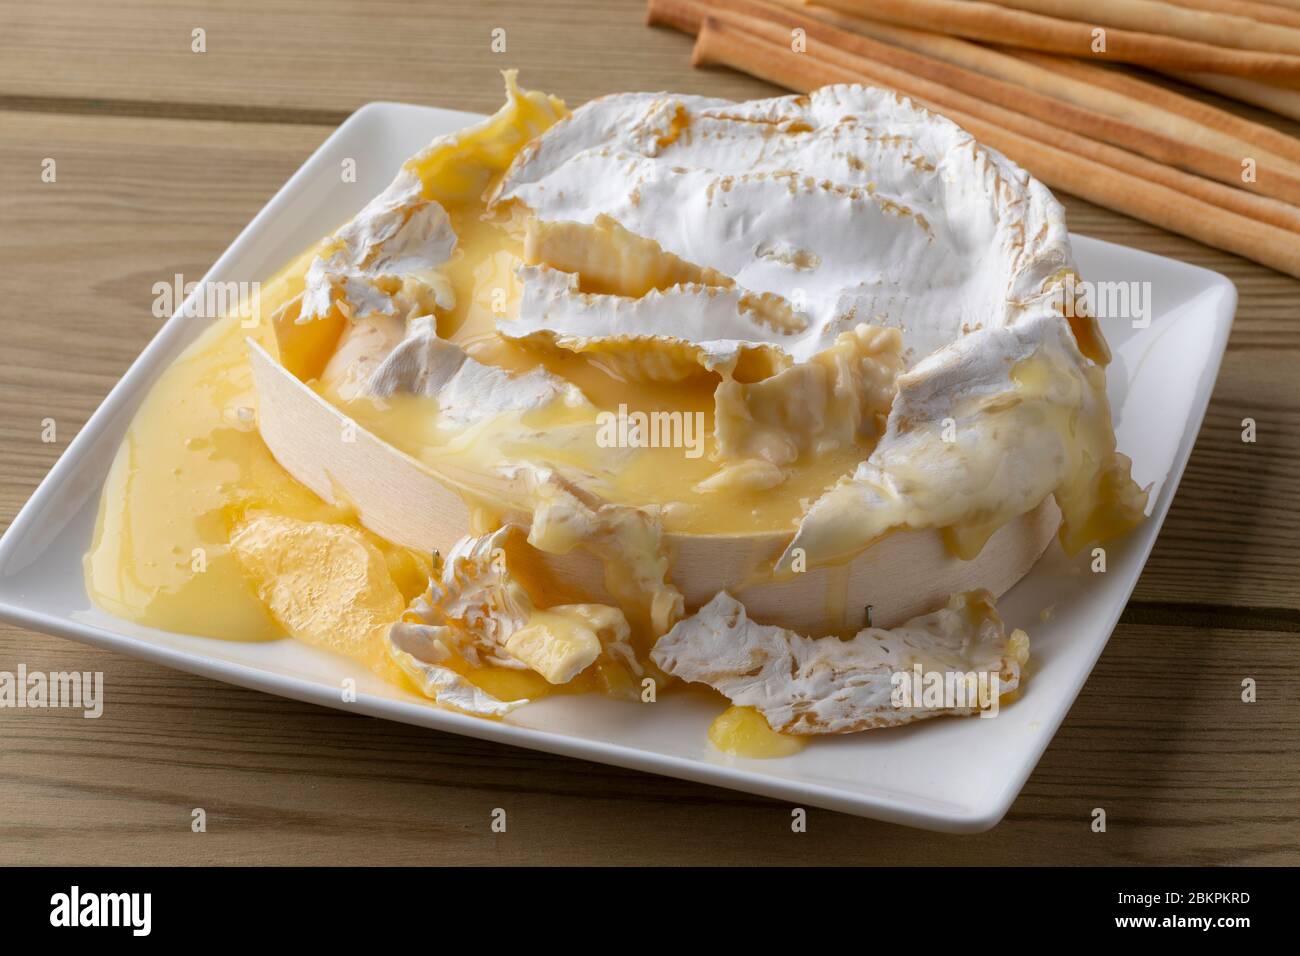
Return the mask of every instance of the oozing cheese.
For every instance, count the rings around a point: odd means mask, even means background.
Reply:
[[[711,724],[708,733],[710,741],[722,752],[737,756],[762,759],[789,756],[801,751],[805,745],[806,737],[783,734],[773,731],[763,715],[751,707],[732,706],[723,711]]]
[[[536,556],[517,528],[506,526],[487,535],[464,538],[445,558],[437,557],[429,588],[395,624],[390,616],[387,640],[390,657],[408,674],[422,683],[432,682],[440,693],[450,676],[439,671],[461,672],[489,664],[512,669],[530,669],[553,685],[567,684],[602,658],[603,679],[619,671],[640,675],[641,669],[629,644],[630,628],[622,610],[592,603],[557,604],[539,609],[517,568],[522,561],[536,563]],[[463,710],[477,709],[496,717],[502,706],[491,698],[468,703],[462,700],[453,705]],[[459,689],[452,681],[448,689]]]
[[[159,378],[130,425],[112,465],[101,500],[93,544],[85,560],[87,591],[96,603],[118,616],[162,629],[239,640],[265,640],[282,636],[283,630],[230,549],[230,537],[251,515],[270,514],[307,522],[327,522],[356,528],[347,512],[327,506],[283,471],[271,456],[256,430],[256,401],[243,338],[249,335],[270,342],[266,327],[245,329],[236,316],[215,321]],[[425,572],[420,558],[369,535],[370,542],[383,553],[397,588],[408,598],[421,589]],[[292,263],[281,277],[262,285],[260,307],[265,315],[300,291],[309,256]]]
[[[656,661],[690,681],[709,671],[692,644],[714,629],[814,664],[821,655],[879,685],[859,643],[804,645],[797,636],[770,633],[716,602],[692,618],[674,582],[669,534],[791,536],[772,573],[791,572],[795,552],[809,564],[844,561],[895,529],[942,528],[953,553],[972,558],[995,530],[1054,494],[1064,516],[1062,540],[1071,549],[1131,527],[1145,504],[1114,444],[1094,325],[1062,318],[1055,297],[1072,266],[1062,210],[1041,185],[952,125],[887,92],[846,86],[749,104],[643,93],[604,98],[568,115],[559,100],[518,90],[509,78],[507,105],[481,124],[437,140],[405,164],[390,187],[265,286],[260,307],[269,322],[249,331],[231,317],[217,323],[162,377],[129,430],[106,489],[86,580],[97,604],[147,624],[214,636],[294,637],[348,654],[440,704],[495,718],[542,694],[594,689],[635,698],[644,675],[663,683]],[[258,437],[243,335],[276,349],[281,365],[365,428],[466,491],[477,525],[452,553],[429,560],[376,538],[343,509],[327,507],[280,469]],[[782,730],[852,730],[881,721],[862,701],[827,703],[803,685],[754,696],[751,673],[720,675]],[[610,605],[548,580],[547,561],[577,548],[601,559]],[[723,749],[785,746],[756,712],[737,710],[713,729]],[[983,616],[961,634],[1007,649]],[[957,607],[920,630],[956,635]],[[526,544],[503,515],[527,516]],[[492,561],[495,550],[513,552],[508,572]]]

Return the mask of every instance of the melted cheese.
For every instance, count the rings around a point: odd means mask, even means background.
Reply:
[[[521,376],[540,369],[579,388],[591,407],[547,406],[519,415],[499,415],[496,421],[461,437],[438,428],[437,400],[409,391],[376,396],[363,395],[342,368],[318,383],[319,391],[369,430],[438,472],[480,476],[482,494],[500,499],[508,490],[490,479],[499,462],[520,459],[561,471],[601,498],[633,506],[658,508],[665,532],[735,534],[789,530],[802,512],[803,503],[817,497],[861,460],[863,447],[850,441],[805,443],[799,467],[780,473],[781,495],[764,494],[770,484],[747,484],[735,476],[735,459],[751,453],[739,437],[749,429],[735,424],[750,417],[716,376],[676,381],[630,380],[601,356],[561,350],[545,351],[497,334],[496,328],[518,309],[520,247],[505,228],[483,221],[481,205],[450,210],[460,240],[447,269],[456,305],[437,316],[437,334],[461,347],[475,360]],[[621,407],[635,412],[675,414],[677,424],[698,421],[705,452],[688,458],[681,447],[602,448],[598,441],[601,413],[616,415]],[[765,388],[774,409],[808,388],[805,371]],[[878,410],[888,404],[875,386],[862,402]],[[392,347],[382,336],[363,326],[358,335]],[[716,489],[727,485],[731,507],[719,507]],[[728,415],[719,435],[717,406],[727,401]],[[781,426],[789,441],[803,442],[788,424]],[[835,382],[827,379],[826,399],[831,398]],[[882,354],[887,337],[869,352]],[[830,369],[832,352],[818,361]],[[362,366],[371,373],[380,362]],[[864,441],[874,430],[863,426]],[[355,369],[356,359],[343,365]]]
[[[806,738],[774,732],[763,715],[753,708],[732,706],[719,715],[711,724],[708,731],[709,740],[721,751],[730,755],[751,758],[766,759],[790,756],[801,751],[806,744]]]
[[[327,506],[285,473],[270,455],[256,430],[256,401],[243,337],[268,338],[264,329],[246,329],[233,317],[216,321],[162,375],[146,397],[126,433],[105,483],[92,544],[85,561],[87,591],[95,603],[118,616],[160,629],[240,640],[267,640],[283,636],[283,630],[230,550],[230,535],[252,514],[262,513],[356,527],[347,512]],[[260,307],[265,315],[300,293],[307,260],[301,259],[262,287]],[[371,537],[394,573],[395,584],[409,595],[419,589],[424,575],[418,557]]]
[[[704,619],[686,621],[663,534],[789,533],[812,562],[841,561],[896,528],[942,527],[953,552],[970,558],[996,528],[1054,494],[1065,517],[1061,538],[1070,547],[1129,528],[1145,502],[1114,447],[1101,370],[1079,353],[1070,324],[1045,306],[1071,265],[1061,209],[1038,183],[949,124],[885,92],[843,87],[751,104],[640,94],[600,99],[569,118],[558,99],[520,91],[508,77],[506,106],[481,124],[437,140],[405,164],[390,188],[265,285],[261,306],[270,323],[249,332],[229,318],[214,324],[160,379],[133,422],[108,481],[86,570],[91,597],[112,612],[156,627],[224,637],[293,637],[343,653],[443,705],[495,718],[545,693],[596,690],[634,699],[640,675],[664,676],[646,657],[652,645],[682,648]],[[282,471],[258,438],[243,335],[276,347],[282,365],[369,430],[469,491],[476,534],[438,565],[370,535],[345,509],[327,507]],[[617,607],[598,604],[546,578],[546,557],[578,548],[600,557]],[[742,708],[720,717],[711,736],[728,753],[790,747],[757,712]],[[645,445],[609,422],[625,414],[663,417],[674,443]],[[481,551],[518,537],[503,515],[532,515],[509,574],[493,570]],[[933,426],[951,416],[959,426],[956,444],[940,440]],[[836,730],[872,724],[840,713]]]
[[[401,614],[406,602],[393,577],[384,552],[359,529],[335,522],[301,520],[275,515],[255,515],[237,525],[230,537],[230,551],[273,619],[290,637],[349,656],[382,673],[386,670],[382,640],[393,620]]]
[[[552,684],[567,684],[602,657],[640,672],[628,642],[631,630],[622,610],[592,603],[557,604],[539,608],[520,574],[511,571],[522,562],[536,564],[535,552],[520,541],[519,529],[507,526],[489,534],[463,537],[445,558],[438,557],[427,592],[421,595],[391,628],[390,643],[402,653],[431,664],[448,665],[452,654],[474,668],[490,663],[509,668],[530,668]]]
[[[1048,312],[1005,328],[976,331],[930,357],[902,378],[886,432],[870,457],[840,484],[811,507],[778,566],[786,569],[798,553],[811,563],[843,561],[882,536],[900,528],[942,527],[952,552],[965,559],[974,558],[995,530],[1053,494],[1063,513],[1061,541],[1071,553],[1090,541],[1127,530],[1142,519],[1147,496],[1130,479],[1127,459],[1117,454],[1101,368],[1082,358],[1062,318]]]

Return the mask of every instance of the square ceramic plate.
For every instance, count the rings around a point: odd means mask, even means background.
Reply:
[[[347,660],[292,641],[247,644],[192,637],[133,625],[92,608],[84,588],[81,562],[90,542],[101,486],[125,428],[158,374],[200,332],[200,323],[175,315],[115,387],[0,540],[0,619],[249,688],[441,730],[723,786],[795,802],[937,830],[978,832],[1001,820],[1067,712],[1109,637],[1157,536],[1198,432],[1225,347],[1237,297],[1232,283],[1216,273],[1110,244],[1075,236],[1075,248],[1082,275],[1088,280],[1150,283],[1152,322],[1140,330],[1128,322],[1106,322],[1105,330],[1115,355],[1107,377],[1120,448],[1132,456],[1138,483],[1152,485],[1150,520],[1109,550],[1107,573],[1091,574],[1086,555],[1070,561],[1055,546],[999,604],[1009,626],[1023,626],[1031,635],[1034,667],[1023,696],[993,719],[935,720],[900,728],[819,740],[794,757],[766,761],[730,757],[711,748],[705,733],[717,706],[674,695],[650,706],[587,696],[546,698],[496,723],[442,710],[376,679]],[[355,112],[310,158],[220,258],[205,281],[266,279],[284,262],[346,220],[386,186],[402,162],[435,136],[474,122],[475,114],[379,102]],[[338,169],[345,158],[356,159],[358,183],[341,187]],[[340,680],[357,680],[358,701],[341,703]],[[1050,621],[1040,621],[1041,609],[1054,607]]]

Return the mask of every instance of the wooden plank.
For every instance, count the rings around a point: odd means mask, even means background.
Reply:
[[[327,134],[328,128],[258,124],[204,123],[0,113],[0,196],[4,196],[6,229],[0,231],[0,295],[11,305],[0,317],[4,348],[0,353],[0,446],[5,467],[0,474],[0,522],[8,523],[99,402],[162,325],[152,313],[153,285],[180,273],[189,281],[198,280],[254,214]],[[42,160],[55,158],[56,183],[41,181]],[[55,419],[56,442],[41,442],[42,421]]]
[[[202,106],[229,106],[231,118],[249,117],[248,109],[309,109],[338,119],[370,100],[393,100],[477,111],[493,110],[500,103],[500,69],[520,67],[522,83],[579,103],[598,95],[635,89],[666,89],[743,98],[758,96],[772,87],[728,71],[704,72],[689,70],[690,39],[667,30],[645,28],[643,0],[549,0],[545,3],[518,3],[505,0],[371,0],[363,5],[347,0],[224,0],[218,4],[201,0],[126,0],[111,4],[80,0],[48,4],[0,1],[0,96],[27,101],[59,97],[76,99],[85,110],[113,106],[113,100],[164,104],[173,115],[211,116]],[[206,30],[206,53],[191,52],[193,29]],[[505,52],[494,52],[494,31],[504,30]]]
[[[1299,864],[1294,835],[1300,780],[1295,726],[1300,678],[1292,633],[1123,625],[1007,819],[992,833],[960,837],[926,833],[812,809],[807,834],[790,832],[790,805],[703,786],[452,736],[269,697],[47,637],[0,629],[0,669],[103,670],[104,716],[91,721],[72,711],[7,711],[0,760],[0,864],[144,863],[449,864],[493,863],[738,864],[907,864]],[[1240,681],[1249,675],[1259,683],[1259,703],[1240,703]],[[507,833],[490,833],[490,813],[499,806],[507,811]],[[1089,826],[1096,806],[1107,811],[1107,833],[1093,833]],[[195,807],[207,812],[207,833],[190,832]]]
[[[1294,504],[1300,499],[1300,409],[1293,347],[1273,353],[1259,349],[1234,347],[1226,356],[1211,404],[1180,488],[1133,598],[1139,601],[1175,601],[1245,607],[1300,608],[1300,564],[1295,543],[1300,539],[1300,516]],[[1257,421],[1257,440],[1252,445],[1242,442],[1242,421],[1248,417]]]
[[[690,70],[691,39],[666,28],[646,29],[644,0],[554,0],[526,4],[513,0],[299,0],[121,0],[110,5],[94,0],[61,0],[57,5],[0,0],[0,108],[148,113],[196,118],[333,122],[365,102],[381,98],[480,111],[496,106],[500,69],[519,67],[523,82],[578,103],[609,92],[664,89],[746,98],[772,91],[772,86],[727,70]],[[1142,70],[1145,78],[1296,134],[1300,123]],[[193,53],[193,30],[204,30],[205,52]]]

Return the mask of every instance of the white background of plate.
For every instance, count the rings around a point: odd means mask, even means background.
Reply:
[[[798,755],[777,760],[747,760],[719,753],[707,742],[706,730],[718,707],[694,695],[670,695],[653,705],[618,702],[591,695],[545,699],[522,709],[505,722],[491,722],[440,710],[379,680],[342,658],[290,641],[248,645],[191,637],[132,625],[91,607],[81,575],[102,483],[127,423],[159,372],[201,331],[203,321],[174,315],[106,399],[0,540],[0,618],[209,677],[297,699],[443,730],[654,772],[915,826],[952,831],[985,830],[1002,818],[1066,714],[1104,647],[1150,552],[1195,441],[1227,340],[1237,296],[1232,283],[1215,272],[1077,235],[1073,240],[1081,273],[1087,280],[1150,282],[1154,320],[1145,330],[1117,321],[1103,324],[1115,357],[1107,372],[1120,449],[1132,456],[1137,481],[1152,484],[1152,516],[1140,529],[1109,548],[1107,574],[1091,574],[1087,555],[1067,560],[1056,546],[998,605],[1009,624],[1030,632],[1033,659],[1025,693],[993,719],[935,720],[893,730],[818,740]],[[373,103],[355,113],[320,147],[233,243],[205,278],[209,281],[264,281],[295,254],[342,223],[387,185],[401,163],[431,138],[480,119],[473,114],[400,104]],[[345,705],[339,687],[346,676],[357,680],[358,701]],[[357,182],[342,185],[340,171],[345,159],[356,160]]]

